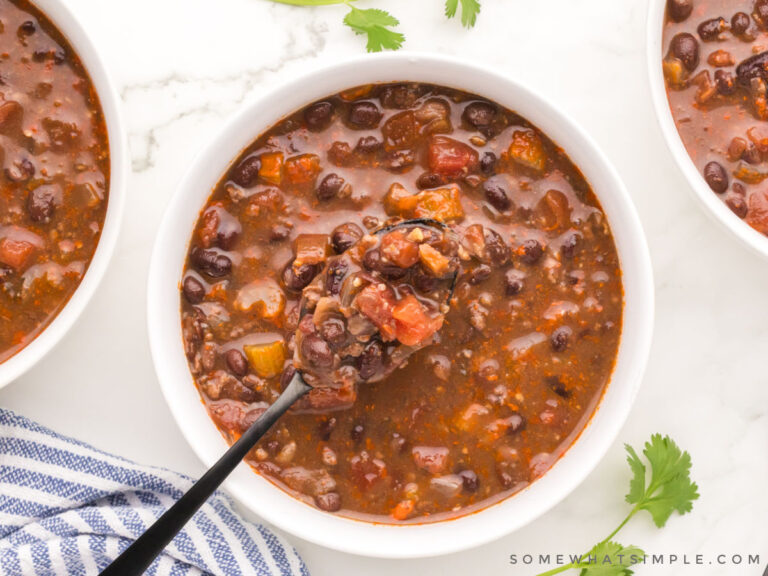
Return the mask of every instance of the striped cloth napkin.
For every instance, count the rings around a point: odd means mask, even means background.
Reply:
[[[191,486],[190,478],[159,468],[139,466],[129,461],[97,450],[81,442],[61,436],[10,411],[0,409],[0,574],[9,576],[24,575],[95,575],[103,569]],[[262,526],[244,521],[233,509],[231,501],[220,492],[208,501],[146,573],[152,575],[186,575],[209,574],[225,576],[257,575],[262,576],[309,576],[308,570],[294,549],[284,540]]]

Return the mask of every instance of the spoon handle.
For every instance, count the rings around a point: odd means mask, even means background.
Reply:
[[[296,401],[310,390],[310,386],[306,384],[300,374],[296,372],[289,384],[277,399],[200,479],[170,508],[156,521],[130,546],[102,572],[100,576],[141,576],[153,561],[242,460],[256,443],[289,408]]]

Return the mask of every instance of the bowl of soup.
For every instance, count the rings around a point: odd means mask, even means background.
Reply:
[[[226,488],[249,509],[297,536],[351,553],[387,557],[431,556],[478,545],[521,527],[565,497],[590,472],[613,441],[632,404],[648,353],[653,317],[652,273],[642,230],[624,185],[593,142],[571,121],[525,87],[491,71],[452,59],[411,54],[368,57],[333,65],[283,85],[246,108],[202,151],[177,191],[161,226],[150,270],[148,310],[151,349],[163,391],[180,428],[203,461],[209,465],[278,397],[296,358],[336,369],[332,385],[315,387],[278,422],[227,481]],[[342,299],[353,293],[359,315],[302,312],[302,295],[325,270],[325,291]],[[438,324],[430,313],[435,289],[446,276],[444,254],[460,264],[450,304]],[[454,240],[417,229],[379,234],[395,223],[413,219],[440,224]],[[393,371],[401,346],[432,339]],[[369,281],[365,273],[397,284]]]
[[[17,378],[41,358],[64,336],[86,305],[104,274],[117,237],[124,196],[124,183],[127,164],[125,138],[118,108],[118,98],[97,52],[80,25],[61,1],[41,0],[34,4],[23,0],[2,0],[0,44],[4,55],[0,93],[0,136],[3,150],[0,177],[0,349],[0,387]]]

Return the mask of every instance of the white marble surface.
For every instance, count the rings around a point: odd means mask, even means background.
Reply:
[[[636,203],[649,240],[656,276],[657,302],[655,339],[644,385],[629,420],[606,459],[568,499],[527,528],[485,547],[443,558],[414,561],[380,561],[344,555],[293,539],[315,576],[407,574],[535,574],[538,569],[509,566],[508,554],[574,552],[585,549],[610,531],[627,510],[622,501],[629,480],[621,443],[638,445],[654,432],[668,433],[691,452],[702,497],[691,515],[673,518],[662,532],[655,529],[648,518],[638,517],[620,537],[655,553],[704,554],[707,563],[715,553],[761,553],[763,566],[768,562],[768,375],[763,354],[768,350],[768,264],[747,251],[700,212],[665,148],[648,99],[644,50],[646,7],[645,0],[483,0],[483,14],[471,33],[442,17],[441,0],[365,0],[364,6],[385,6],[402,18],[408,49],[457,54],[489,64],[530,85],[574,117],[593,135],[622,174]],[[161,212],[196,151],[219,127],[222,121],[277,81],[362,51],[363,42],[341,25],[344,8],[295,9],[259,0],[135,0],[128,2],[69,0],[101,51],[122,93],[132,152],[133,171],[122,234],[111,268],[91,305],[65,341],[27,375],[0,392],[0,403],[61,431],[136,460],[199,475],[202,468],[171,418],[152,369],[145,330],[145,276]],[[760,574],[762,569],[704,566],[645,567],[638,574]]]

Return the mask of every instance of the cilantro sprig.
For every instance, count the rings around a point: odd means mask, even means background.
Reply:
[[[643,454],[651,470],[631,446],[625,445],[627,460],[632,473],[629,490],[625,498],[626,502],[634,506],[616,529],[576,561],[542,573],[537,576],[551,576],[570,570],[580,570],[580,576],[630,576],[634,573],[632,567],[646,556],[642,549],[634,546],[625,546],[613,540],[618,532],[639,512],[644,510],[649,513],[657,527],[664,527],[674,511],[682,515],[691,511],[693,501],[699,498],[698,487],[690,478],[691,459],[689,454],[681,450],[670,437],[656,434],[644,445]]]
[[[276,3],[297,6],[325,6],[343,4],[348,7],[349,11],[344,18],[343,22],[357,35],[364,35],[368,38],[366,47],[368,52],[378,52],[384,50],[399,50],[405,41],[405,35],[395,29],[400,24],[399,20],[387,11],[375,8],[361,9],[352,4],[355,0],[269,0]],[[461,7],[461,24],[468,29],[474,27],[481,8],[479,0],[445,0],[445,16],[449,19],[455,18],[460,4]]]

